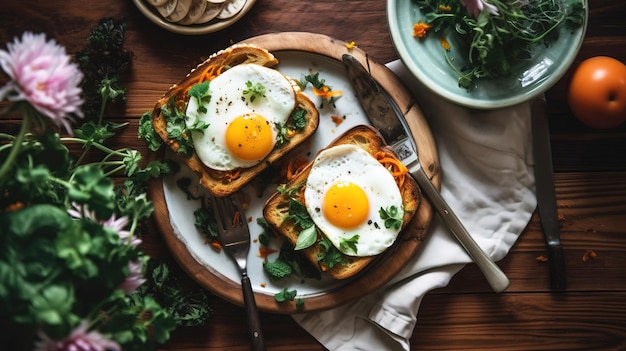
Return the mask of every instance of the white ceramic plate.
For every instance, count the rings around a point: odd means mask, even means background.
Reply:
[[[484,109],[494,109],[517,104],[531,99],[543,93],[562,77],[573,61],[582,43],[586,27],[587,5],[585,0],[585,23],[573,33],[565,29],[561,30],[559,39],[549,47],[541,47],[536,49],[532,60],[516,69],[515,74],[509,77],[491,80],[479,80],[476,88],[469,91],[458,86],[458,76],[446,62],[439,35],[428,35],[420,40],[413,36],[413,24],[425,20],[419,8],[412,0],[387,0],[387,13],[390,31],[394,46],[402,61],[413,75],[427,87],[439,95],[455,103],[473,108]],[[450,55],[457,62],[457,66],[461,66],[466,53],[455,52],[453,45]],[[534,72],[529,74],[523,72]]]

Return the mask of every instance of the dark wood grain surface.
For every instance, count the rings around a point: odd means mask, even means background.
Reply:
[[[411,339],[412,350],[626,350],[626,126],[605,130],[593,130],[578,122],[571,114],[565,97],[571,70],[546,94],[551,128],[557,198],[568,277],[568,286],[565,292],[551,292],[548,283],[548,266],[535,258],[547,254],[538,216],[536,212],[510,254],[499,264],[511,280],[511,287],[503,294],[493,294],[475,265],[469,265],[456,275],[449,286],[429,293],[423,301],[417,326]],[[144,143],[136,138],[137,119],[175,82],[209,54],[238,41],[261,34],[290,31],[305,31],[323,34],[347,41],[354,41],[374,59],[383,63],[397,58],[388,33],[384,0],[323,1],[260,0],[240,22],[221,32],[199,36],[182,36],[164,31],[145,19],[129,0],[86,1],[68,0],[0,0],[0,42],[5,43],[24,31],[45,32],[74,53],[84,47],[88,32],[104,16],[129,19],[125,45],[134,53],[132,68],[123,80],[129,92],[125,105],[110,112],[112,119],[131,122],[126,132],[113,142],[147,152]],[[213,296],[210,301],[213,313],[206,327],[179,328],[160,350],[194,351],[209,350],[244,350],[248,348],[245,316],[242,309]],[[622,0],[591,0],[589,6],[589,25],[583,46],[574,64],[590,56],[609,55],[626,63],[626,7]],[[269,350],[324,350],[322,346],[288,316],[262,313],[261,318]],[[169,255],[156,230],[145,235],[146,250],[156,255]],[[2,130],[13,129],[17,122],[5,118],[0,123]],[[597,253],[596,259],[583,262],[582,257],[589,248]]]

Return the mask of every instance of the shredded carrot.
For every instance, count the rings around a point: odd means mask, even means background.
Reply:
[[[261,258],[266,259],[269,255],[274,253],[278,251],[277,250],[268,248],[263,246],[260,246],[259,249],[259,253],[257,256]]]
[[[241,173],[241,169],[238,169],[234,170],[227,172],[226,173],[224,177],[224,178],[226,181],[227,182],[231,182],[239,177]]]
[[[380,151],[375,154],[375,158],[384,166],[389,170],[396,181],[397,184],[400,188],[403,184],[408,170],[404,164],[400,161],[391,153],[387,151]]]
[[[335,124],[337,126],[339,126],[344,120],[344,118],[334,115],[332,115],[330,116],[332,120]]]
[[[12,212],[17,211],[23,208],[24,208],[24,203],[20,202],[16,202],[16,203],[11,204],[4,209],[4,211],[0,211],[1,212]]]
[[[289,129],[286,134],[287,139],[288,138],[291,138],[295,136],[298,132],[296,129]]]
[[[233,217],[232,222],[232,227],[236,227],[238,225],[241,218],[241,213],[238,211],[236,211]]]
[[[590,259],[594,259],[598,256],[597,255],[595,252],[595,251],[588,249],[582,257],[582,261],[585,262],[586,262]]]
[[[219,252],[221,250],[222,246],[220,242],[216,240],[211,240],[210,244],[212,248]]]
[[[352,49],[357,46],[356,45],[355,41],[351,41],[351,42],[345,44],[346,48],[348,49]]]
[[[413,26],[413,35],[414,37],[423,38],[426,36],[428,30],[432,28],[432,26],[423,22],[418,22],[420,23],[415,23]]]
[[[300,189],[300,191],[298,195],[298,201],[303,204],[306,205],[305,197],[304,195],[306,187],[304,184]]]
[[[441,37],[440,40],[440,45],[447,51],[449,51],[451,49],[451,45],[450,44],[445,37]]]
[[[301,157],[297,157],[290,159],[287,165],[286,171],[286,175],[285,175],[287,180],[291,180],[292,179],[304,168],[308,161],[305,157],[299,156]]]
[[[212,80],[223,72],[224,68],[224,66],[208,65],[200,75],[200,79],[199,77],[198,83],[201,83],[205,81],[210,81]]]
[[[331,91],[329,87],[325,85],[320,89],[313,87],[313,93],[318,96],[322,97],[324,99],[329,99],[335,96],[340,96],[342,95],[342,91],[336,90],[338,91]]]

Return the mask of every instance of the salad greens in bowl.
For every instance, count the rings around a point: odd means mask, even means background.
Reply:
[[[399,56],[410,72],[425,86],[439,95],[455,103],[476,109],[493,109],[514,105],[533,98],[543,93],[562,77],[573,61],[583,41],[587,22],[587,0],[387,0],[387,13],[391,38]]]

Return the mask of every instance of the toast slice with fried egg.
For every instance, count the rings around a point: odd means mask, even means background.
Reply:
[[[397,186],[401,199],[403,211],[401,228],[398,237],[402,235],[402,231],[410,222],[416,213],[420,203],[420,191],[414,179],[407,173],[406,168],[399,170],[404,167],[378,131],[370,126],[360,125],[351,129],[336,139],[326,148],[318,153],[340,145],[355,145],[366,152],[377,160],[391,173],[396,184],[384,184],[389,187]],[[298,244],[298,238],[305,230],[297,223],[301,220],[302,213],[298,214],[291,213],[297,207],[294,202],[306,207],[304,193],[308,178],[312,170],[315,160],[309,163],[292,179],[266,201],[263,211],[263,215],[269,226],[276,235],[285,239],[295,248]],[[335,249],[329,249],[328,243],[323,243],[326,234],[315,224],[317,238],[314,244],[296,251],[300,253],[317,268],[336,279],[347,279],[362,271],[378,258],[386,254],[390,254],[390,250],[397,240],[379,254],[363,256],[347,255]],[[329,264],[325,257],[329,254],[329,250],[333,250],[333,256],[342,255]],[[372,224],[374,226],[383,226],[382,222]],[[315,207],[315,211],[320,211],[319,207]]]
[[[293,109],[289,110],[284,122],[279,125],[262,119],[264,124],[281,134],[281,143],[273,145],[265,156],[258,156],[253,165],[237,166],[228,165],[229,169],[214,166],[205,159],[211,156],[211,152],[200,148],[196,140],[204,137],[205,131],[200,129],[190,129],[191,112],[200,115],[200,108],[204,108],[202,115],[204,128],[211,128],[211,124],[218,125],[210,117],[215,110],[208,111],[204,106],[192,111],[190,102],[194,95],[194,90],[205,82],[207,87],[219,76],[237,66],[247,66],[274,67],[279,61],[267,50],[251,44],[236,44],[214,54],[200,64],[179,82],[173,85],[158,101],[152,111],[152,126],[161,139],[175,152],[179,154],[190,169],[199,175],[201,185],[208,189],[214,195],[220,197],[229,195],[240,189],[269,166],[277,162],[287,153],[308,139],[317,129],[319,122],[319,113],[315,105],[301,90],[297,80],[284,76],[293,95]],[[256,95],[230,97],[232,103],[247,99],[243,105],[265,98],[265,91]],[[245,82],[252,91],[254,77]],[[223,159],[228,161],[233,156],[226,150]],[[243,140],[235,143],[241,147],[251,143]],[[201,106],[202,100],[198,96],[195,105]],[[188,144],[189,136],[193,136],[194,142]],[[248,93],[244,86],[238,91]],[[222,96],[208,98],[217,101]],[[228,111],[227,107],[223,107],[221,111]],[[212,141],[212,136],[204,139]]]

